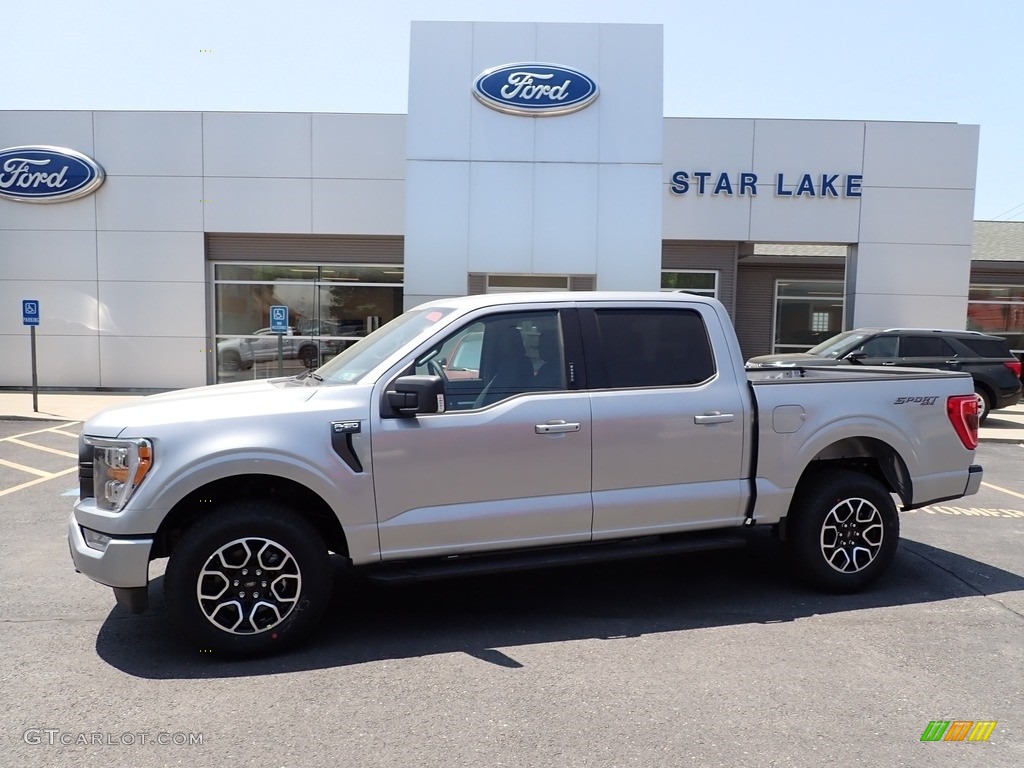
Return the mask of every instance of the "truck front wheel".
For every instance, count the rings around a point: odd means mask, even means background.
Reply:
[[[253,501],[231,504],[202,519],[186,531],[168,563],[165,578],[166,603],[174,623],[202,651],[234,656],[251,656],[275,652],[306,638],[319,622],[331,595],[331,577],[326,546],[312,524],[291,510],[277,504]]]
[[[786,547],[793,566],[801,577],[813,587],[831,592],[848,593],[862,589],[883,574],[895,556],[899,535],[899,519],[892,496],[877,480],[864,474],[837,468],[805,479],[797,490],[786,526]]]

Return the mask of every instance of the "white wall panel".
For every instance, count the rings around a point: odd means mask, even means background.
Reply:
[[[0,199],[0,229],[23,230],[94,230],[96,226],[96,201],[98,196],[106,191],[102,186],[98,192],[88,196],[67,202],[44,204],[23,203]]]
[[[970,245],[973,238],[973,188],[967,190],[866,188],[861,202],[862,216],[860,231],[860,242],[915,243],[928,243],[958,245]]]
[[[603,96],[599,95],[598,100],[579,112],[555,118],[534,120],[536,128],[534,160],[538,162],[598,162],[600,158],[600,133],[601,115],[598,105]],[[600,89],[604,86],[599,80],[601,53],[600,26],[591,24],[555,24],[537,24],[537,39],[536,58],[538,62],[553,63],[573,68],[594,79]]]
[[[94,156],[93,127],[93,113],[89,111],[11,111],[3,113],[3,118],[0,122],[0,148],[28,145],[51,145],[72,149],[94,158],[103,166],[102,160]]]
[[[315,113],[312,117],[312,178],[365,179],[403,179],[405,171],[406,119],[405,115],[357,114],[329,115]]]
[[[596,108],[600,115],[600,160],[605,163],[645,163],[660,164],[663,141],[663,56],[662,29],[660,25],[600,25],[601,64],[597,79],[602,92],[591,109]]]
[[[206,336],[206,304],[205,285],[200,283],[136,282],[101,282],[98,289],[99,299],[105,310],[101,318],[101,332],[106,335],[150,337]]]
[[[310,233],[312,229],[312,179],[299,179],[209,178],[205,180],[204,200],[205,228],[207,232],[264,233]]]
[[[468,100],[472,103],[471,120],[471,144],[470,159],[485,161],[533,161],[537,119],[501,113],[483,105],[470,95]],[[467,94],[471,94],[472,81],[484,70],[513,63],[537,61],[536,51],[537,25],[530,23],[473,23],[473,49],[472,70],[464,85]]]
[[[37,331],[37,362],[38,384],[40,388],[63,387],[99,387],[99,336],[63,336],[45,335]],[[0,386],[32,386],[32,377],[29,333],[27,328],[22,335],[0,335],[0,347],[4,352],[4,363],[0,368]]]
[[[670,185],[664,184],[662,197],[663,217],[663,235],[664,239],[729,240],[749,240],[751,203],[749,197],[696,195],[692,191],[680,196],[670,193]]]
[[[124,337],[105,335],[100,338],[100,354],[102,362],[101,386],[109,388],[140,388],[173,389],[206,385],[206,356],[204,348],[207,344],[204,334],[193,338],[181,337]]]
[[[201,113],[165,112],[95,112],[96,156],[108,175],[165,176],[201,176],[203,172],[203,133]]]
[[[875,326],[899,326],[945,328],[964,328],[967,312],[967,299],[953,296],[902,296],[897,299],[892,294],[863,292],[857,295],[852,327]]]
[[[343,234],[402,235],[404,226],[405,182],[400,180],[336,179],[314,179],[312,183],[312,231],[316,233]]]
[[[155,232],[101,231],[96,233],[98,273],[99,281],[174,282],[206,282],[205,267],[204,236],[202,232]]]
[[[906,188],[975,189],[979,133],[979,125],[970,125],[921,123],[869,122],[866,129],[865,152],[865,184]]]
[[[470,169],[469,238],[468,269],[475,272],[529,273],[532,267],[534,188],[534,173],[532,164],[516,163],[472,163]]]
[[[27,330],[22,323],[22,300],[33,299],[40,302],[40,324],[37,328],[37,335],[74,336],[96,335],[99,325],[99,318],[103,310],[97,303],[95,281],[48,280],[17,280],[8,278],[0,281],[0,334],[17,334]]]
[[[779,197],[774,195],[770,189],[759,188],[758,195],[751,199],[749,240],[753,242],[803,242],[844,243],[857,241],[862,200],[850,198],[837,198]]]
[[[309,178],[312,166],[311,115],[283,113],[231,113],[205,112],[203,116],[203,157],[205,173],[208,177],[268,177]]]
[[[663,158],[665,179],[669,180],[675,171],[729,172],[731,176],[736,176],[739,172],[752,170],[753,160],[754,120],[733,119],[667,118],[663,122]]]
[[[599,172],[598,249],[598,267],[597,288],[601,290],[657,290],[660,286],[661,250],[661,166],[625,165],[601,165]]]
[[[407,159],[463,160],[468,158],[470,149],[470,112],[475,103],[471,95],[473,50],[473,24],[469,22],[451,23],[414,21],[411,26],[414,43],[411,48],[409,72],[409,100],[407,130]],[[456,87],[447,87],[452,82]]]
[[[858,246],[856,278],[859,284],[868,288],[869,293],[890,295],[896,298],[912,296],[938,297],[943,296],[966,298],[970,279],[970,246],[873,243],[862,243]]]
[[[97,214],[97,228],[101,230],[167,231],[203,231],[203,186],[201,177],[141,177],[120,176],[108,178],[96,196]]]
[[[409,161],[406,171],[405,276],[405,299],[407,307],[416,302],[415,296],[455,296],[465,294],[469,254],[470,202],[470,163]]]
[[[596,274],[597,233],[598,229],[598,166],[594,164],[564,164],[546,163],[535,165],[535,193],[533,208],[533,221],[532,264],[529,272],[564,274]]]
[[[0,230],[0,278],[7,280],[71,280],[78,281],[95,280],[97,276],[96,235],[90,231],[64,231]]]
[[[753,169],[760,181],[774,185],[776,173],[784,173],[785,183],[796,183],[800,174],[809,173],[820,177],[824,173],[835,174],[862,173],[864,138],[864,123],[856,121],[794,120],[775,120],[757,119],[755,123]]]

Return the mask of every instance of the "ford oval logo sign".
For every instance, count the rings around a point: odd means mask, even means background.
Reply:
[[[584,109],[598,97],[598,83],[579,71],[559,65],[536,63],[518,63],[504,65],[486,70],[477,77],[473,85],[473,94],[484,105],[503,113],[538,117],[562,115]]]
[[[60,202],[74,199],[90,194],[102,184],[105,177],[103,169],[89,157],[70,149],[48,146],[22,146],[0,150],[0,198],[24,202]]]

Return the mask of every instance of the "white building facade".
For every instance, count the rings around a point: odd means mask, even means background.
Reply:
[[[663,117],[662,29],[654,25],[528,24],[417,22],[412,29],[408,115],[262,113],[0,112],[0,345],[6,353],[0,387],[20,387],[32,380],[22,301],[39,301],[38,362],[40,387],[159,390],[294,372],[329,356],[408,307],[435,297],[486,291],[572,289],[686,289],[720,297],[735,317],[745,355],[804,348],[848,326],[885,325],[964,327],[968,311],[978,126],[957,124]],[[95,161],[106,176],[96,190],[67,201],[36,202],[14,199],[19,188],[59,187],[56,166],[25,151],[32,146],[73,150]],[[288,307],[288,334],[270,334],[272,306]]]

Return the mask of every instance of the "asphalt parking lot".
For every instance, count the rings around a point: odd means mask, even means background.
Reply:
[[[150,612],[134,617],[115,607],[110,591],[73,572],[64,529],[74,499],[77,422],[0,422],[0,698],[0,764],[7,766],[635,766],[1024,766],[1024,481],[1021,443],[985,443],[977,454],[987,473],[977,495],[902,515],[903,543],[888,577],[868,594],[838,597],[809,592],[789,577],[774,539],[755,531],[745,549],[599,566],[390,587],[366,583],[339,570],[332,614],[313,642],[283,657],[231,663],[182,644],[167,623],[157,575]],[[931,721],[996,722],[987,742],[920,741]]]

